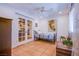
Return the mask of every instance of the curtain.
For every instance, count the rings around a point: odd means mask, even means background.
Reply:
[[[73,15],[73,18],[72,16],[73,20],[73,29],[72,36],[73,44],[72,55],[77,56],[79,56],[79,10],[78,12],[79,8],[79,4],[75,4],[73,8],[73,13],[72,11]]]

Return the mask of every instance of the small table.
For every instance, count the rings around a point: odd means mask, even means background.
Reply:
[[[71,56],[72,48],[68,48],[67,46],[63,45],[63,43],[59,41],[57,42],[56,43],[56,55],[59,56]]]

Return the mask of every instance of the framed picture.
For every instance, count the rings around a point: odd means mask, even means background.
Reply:
[[[55,20],[51,20],[49,21],[48,22],[48,30],[51,31],[56,31],[56,25]]]

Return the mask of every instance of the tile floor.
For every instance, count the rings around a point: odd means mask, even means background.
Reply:
[[[28,43],[22,45],[12,49],[12,56],[55,56],[56,54],[56,45],[53,43],[48,42],[44,41],[40,41],[42,40],[38,41],[35,41]]]

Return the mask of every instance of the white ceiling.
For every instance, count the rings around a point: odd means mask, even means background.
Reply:
[[[57,16],[61,14],[63,15],[68,14],[70,10],[71,4],[67,3],[11,3],[7,4],[3,4],[8,6],[16,9],[24,12],[28,14],[33,17],[41,18],[45,18],[49,19]]]

